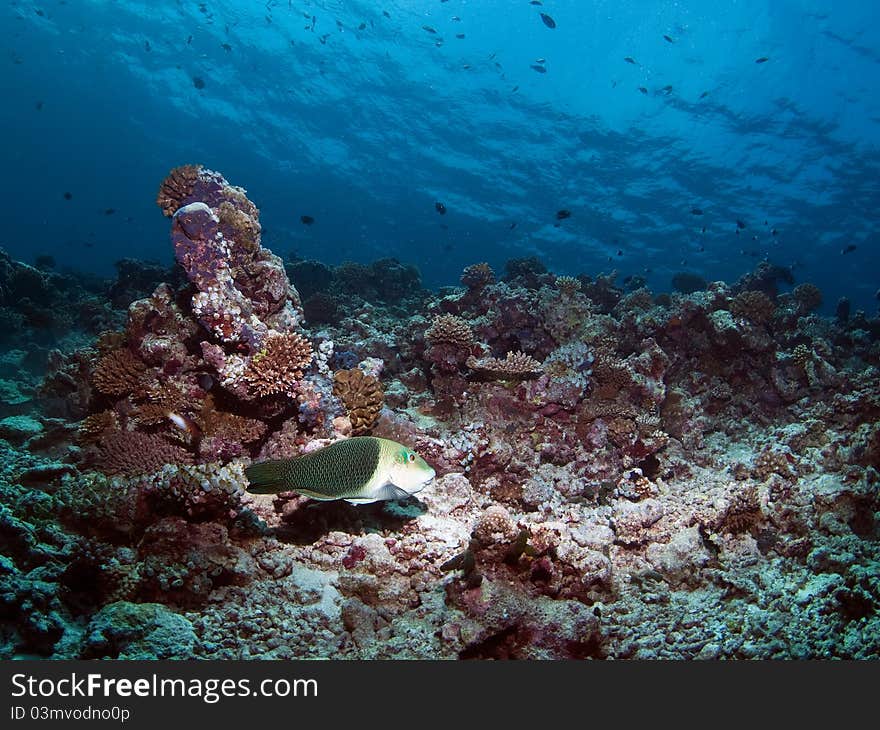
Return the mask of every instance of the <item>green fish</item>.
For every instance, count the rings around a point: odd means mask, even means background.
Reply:
[[[327,501],[343,499],[354,504],[367,504],[382,500],[404,499],[422,490],[435,476],[435,470],[412,450],[392,440],[367,436],[361,436],[345,439],[303,455],[287,459],[266,461],[253,464],[245,469],[245,474],[250,483],[248,491],[261,494],[293,491],[317,500]]]

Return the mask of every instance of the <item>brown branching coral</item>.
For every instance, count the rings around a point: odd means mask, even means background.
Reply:
[[[218,214],[221,224],[228,225],[233,232],[236,244],[251,254],[258,250],[261,228],[258,218],[249,214],[237,207],[231,202],[225,201],[218,206]]]
[[[334,375],[333,393],[343,402],[352,425],[352,433],[356,435],[368,432],[377,421],[384,402],[384,395],[381,384],[374,376],[364,374],[360,369],[355,368],[348,370],[339,370]]]
[[[425,339],[428,344],[433,346],[442,343],[452,344],[462,349],[470,348],[474,341],[472,329],[464,320],[454,315],[446,314],[435,317],[431,325],[425,332]]]
[[[754,486],[750,486],[737,493],[731,498],[729,506],[720,517],[716,529],[722,532],[728,532],[736,534],[751,531],[754,527],[763,517],[760,506],[760,502],[757,491]]]
[[[106,435],[119,430],[119,420],[117,414],[111,410],[105,410],[98,413],[92,414],[88,416],[80,423],[77,438],[81,444],[91,444],[96,443],[103,439]]]
[[[735,317],[747,319],[757,324],[767,323],[772,317],[775,311],[775,303],[766,293],[756,290],[749,290],[737,294],[732,301],[730,308],[732,313]]]
[[[479,374],[490,379],[505,380],[521,380],[539,377],[543,372],[542,363],[522,352],[508,352],[504,360],[492,357],[484,358],[469,357],[466,362],[467,366]]]
[[[623,361],[611,354],[606,350],[599,350],[596,354],[592,369],[593,375],[598,384],[597,395],[603,399],[614,399],[620,391],[632,384],[632,377]]]
[[[764,481],[774,474],[786,477],[792,477],[792,463],[794,459],[791,455],[785,452],[770,449],[766,449],[757,456],[754,463],[753,474],[756,479],[760,481]]]
[[[259,396],[263,396],[284,393],[291,394],[295,391],[296,383],[303,378],[303,371],[311,362],[313,354],[311,343],[304,337],[297,333],[269,335],[266,340],[262,350],[253,357],[244,373],[244,378],[252,392]]]
[[[262,421],[215,409],[213,398],[209,397],[205,402],[198,420],[204,436],[240,441],[242,443],[251,443],[260,439],[266,434],[267,426]]]
[[[193,463],[192,455],[182,448],[171,443],[160,435],[131,431],[118,431],[105,436],[97,446],[93,455],[94,465],[103,473],[109,475],[132,475],[152,473],[157,471],[167,464],[179,465]]]
[[[112,351],[99,360],[92,375],[92,381],[96,389],[104,395],[122,396],[132,394],[143,395],[146,382],[145,374],[147,369],[144,363],[126,348],[120,348]]]
[[[556,288],[559,290],[561,295],[569,298],[581,290],[582,286],[581,281],[575,277],[567,276],[558,276],[555,281]]]
[[[792,296],[797,301],[800,312],[809,312],[819,308],[822,303],[822,295],[821,291],[816,285],[807,282],[799,285],[792,290]]]
[[[473,291],[481,289],[495,282],[495,274],[487,262],[482,262],[468,266],[464,269],[461,277],[461,281],[468,289]]]
[[[173,168],[161,184],[157,197],[157,203],[166,217],[170,217],[182,206],[182,201],[192,193],[198,175],[202,165],[184,165]]]

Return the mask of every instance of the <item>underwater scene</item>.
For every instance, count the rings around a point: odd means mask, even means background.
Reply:
[[[877,210],[880,198],[880,25],[872,3],[813,1],[530,0],[3,0],[0,10],[0,155],[4,223],[0,237],[0,659],[880,659],[880,260]]]

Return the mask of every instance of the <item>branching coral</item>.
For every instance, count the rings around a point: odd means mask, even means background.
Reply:
[[[745,318],[757,324],[767,323],[773,316],[776,307],[772,299],[764,291],[754,290],[742,291],[735,296],[731,303],[730,308],[733,315],[739,318]]]
[[[539,377],[543,372],[543,368],[540,362],[523,352],[508,352],[504,360],[492,357],[484,358],[469,357],[466,362],[467,366],[479,374],[490,379],[505,380],[521,380]]]
[[[474,341],[473,333],[468,323],[459,317],[449,314],[436,316],[431,325],[425,332],[425,340],[431,346],[443,343],[447,343],[465,350],[469,349]]]
[[[107,435],[115,431],[119,431],[119,420],[117,414],[111,410],[105,410],[98,413],[92,414],[88,416],[80,423],[78,433],[78,439],[80,443],[85,444],[97,443]]]
[[[153,472],[168,464],[187,464],[192,462],[192,454],[182,448],[171,443],[160,435],[133,431],[117,431],[106,435],[94,449],[93,459],[99,470],[108,475],[135,475]]]
[[[381,384],[374,376],[366,375],[358,368],[337,371],[334,375],[334,382],[333,393],[343,402],[352,425],[352,433],[356,435],[366,433],[376,424],[383,405],[384,396]]]
[[[99,360],[92,376],[92,381],[96,389],[103,394],[117,396],[136,394],[142,395],[147,382],[145,375],[147,368],[141,360],[136,357],[126,347],[112,351]]]
[[[275,333],[266,339],[262,348],[251,360],[244,372],[244,378],[252,392],[259,396],[285,393],[291,395],[295,392],[297,384],[303,377],[303,371],[311,362],[313,354],[310,342],[304,337],[297,333],[279,334]]]
[[[482,262],[465,267],[461,277],[461,283],[471,291],[478,291],[495,282],[495,274],[487,262]]]
[[[795,287],[792,291],[793,298],[797,301],[799,310],[804,313],[812,311],[817,309],[821,306],[823,299],[821,291],[816,285],[806,282]]]
[[[581,290],[582,286],[581,281],[575,277],[567,276],[558,276],[555,280],[555,285],[561,295],[569,298]]]

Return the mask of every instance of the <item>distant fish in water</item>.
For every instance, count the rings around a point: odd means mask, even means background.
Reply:
[[[387,18],[391,18],[391,16],[389,12],[385,10],[383,10],[383,15]]]
[[[200,77],[193,77],[193,84],[196,89],[201,89],[205,88],[205,81]]]
[[[561,209],[556,212],[556,216],[557,220],[561,220],[569,218],[571,216],[571,212],[566,209]]]
[[[855,244],[850,244],[845,247],[845,248],[841,250],[841,253],[845,255],[854,251],[858,248]]]
[[[224,43],[220,45],[226,52],[230,52],[232,50],[232,46],[228,43]]]
[[[339,441],[315,451],[292,458],[255,463],[245,469],[245,475],[250,483],[248,490],[253,493],[268,494],[291,491],[322,501],[345,500],[354,504],[365,504],[383,500],[404,499],[422,490],[435,476],[435,470],[411,449],[391,440],[367,436],[358,436]]]
[[[642,86],[641,86],[637,88],[642,94],[646,94],[648,93],[648,89],[646,87]]]
[[[777,230],[778,229],[772,228],[770,232],[771,232],[771,235],[776,236],[777,234]]]
[[[707,97],[709,93],[708,91],[705,91],[700,94],[699,99],[703,99]]]
[[[315,222],[315,218],[309,215],[301,215],[300,218],[301,222],[305,225],[311,225]]]
[[[68,192],[65,192],[63,195],[64,199],[69,201],[70,200],[71,200],[73,196],[72,193]]]
[[[429,33],[434,34],[438,33],[437,32],[433,27],[429,26],[425,25],[427,26],[422,26],[422,29]]]
[[[104,210],[104,215],[109,216],[114,214],[116,209],[112,208],[108,208]]]
[[[628,56],[623,58],[624,61],[630,64],[636,65],[637,63],[634,58]]]
[[[514,222],[509,225],[509,230],[512,230],[516,228],[517,224],[518,223]]]
[[[461,34],[457,34],[454,36],[458,39],[463,39],[466,37],[464,33],[459,33]]]
[[[667,85],[662,88],[663,92],[667,95],[671,94],[673,90],[673,89],[672,85]]]
[[[193,37],[192,35],[189,35],[186,42],[188,44],[186,45],[190,45],[192,43]]]
[[[546,59],[542,57],[535,59],[535,62],[538,64],[544,64],[546,61]]]
[[[144,43],[144,47],[146,52],[150,52],[151,50],[151,45],[149,41],[145,41]]]
[[[699,216],[703,215],[703,210],[700,208],[696,208],[696,207],[691,209],[691,213],[692,215]]]
[[[541,6],[542,4],[541,0],[530,0],[530,5],[537,6]]]
[[[738,229],[745,229],[746,227],[746,222],[745,224],[742,220],[736,219],[736,224]]]
[[[760,57],[755,60],[755,63],[760,64],[767,62],[770,59],[767,57]]]
[[[616,255],[619,257],[623,255],[623,254],[622,250],[618,249]]]
[[[664,34],[662,37],[663,37],[663,39],[670,43],[674,43],[675,42],[674,39],[669,36]]]
[[[543,22],[548,28],[552,29],[556,28],[556,22],[552,17],[545,13],[541,13],[540,16]]]
[[[534,64],[530,66],[530,67],[537,72],[542,73],[542,74],[547,72],[547,70],[544,66],[540,65],[534,65]]]
[[[43,101],[37,101],[35,104],[35,109],[39,111],[43,109],[44,103]]]
[[[441,202],[437,201],[436,203],[435,201],[435,208],[437,212],[441,215],[445,215],[447,211],[446,206]]]

